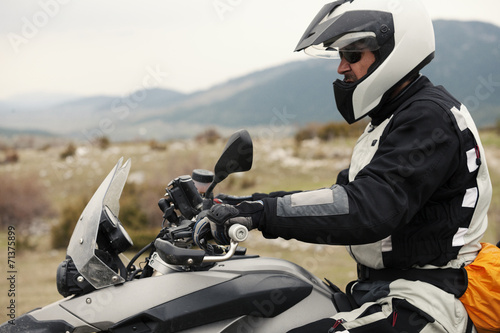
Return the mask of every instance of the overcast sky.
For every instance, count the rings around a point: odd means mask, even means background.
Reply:
[[[0,100],[25,94],[42,93],[78,95],[83,96],[101,94],[124,95],[139,89],[159,87],[189,92],[203,89],[250,72],[286,62],[308,58],[304,54],[292,52],[300,37],[314,16],[328,0],[106,0],[2,0],[0,7]],[[423,0],[433,19],[479,20],[500,25],[500,0]]]

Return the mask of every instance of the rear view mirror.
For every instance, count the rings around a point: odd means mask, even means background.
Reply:
[[[253,144],[248,131],[242,129],[234,133],[229,139],[221,155],[214,168],[214,180],[205,193],[206,198],[210,196],[215,186],[226,178],[229,174],[247,171],[251,169],[253,161]]]
[[[214,179],[214,183],[218,183],[225,179],[229,174],[251,170],[253,159],[253,146],[251,138],[249,134],[246,130],[240,130],[234,133],[229,139],[220,157],[215,166],[214,171],[215,176]]]

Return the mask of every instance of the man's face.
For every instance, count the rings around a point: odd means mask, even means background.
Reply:
[[[344,55],[341,54],[341,61],[338,67],[338,72],[340,75],[344,75],[344,82],[353,83],[357,81],[367,74],[369,67],[376,61],[375,55],[370,51],[366,50],[364,51],[359,51],[360,57],[358,61],[354,61],[351,59],[352,63],[349,62],[348,59],[357,57],[349,57],[346,51]]]

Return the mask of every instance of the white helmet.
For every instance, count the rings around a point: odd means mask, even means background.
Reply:
[[[325,5],[312,21],[296,47],[295,51],[305,50],[307,54],[331,58],[338,58],[338,51],[360,43],[364,48],[374,52],[376,60],[364,77],[353,83],[336,80],[333,85],[337,107],[348,123],[353,123],[367,115],[373,114],[389,99],[391,94],[400,84],[416,74],[434,58],[435,46],[434,32],[432,22],[424,6],[417,0],[340,0]]]

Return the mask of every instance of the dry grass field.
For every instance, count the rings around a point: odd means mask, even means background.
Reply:
[[[50,217],[37,219],[30,223],[9,224],[15,226],[17,239],[15,255],[16,285],[16,311],[18,316],[32,309],[60,299],[55,282],[56,267],[65,257],[65,250],[51,248],[50,229],[59,223],[59,217],[64,204],[76,198],[89,198],[106,175],[120,157],[131,158],[133,164],[128,180],[147,189],[147,194],[140,199],[147,204],[149,224],[161,228],[161,213],[157,206],[157,200],[163,196],[165,187],[169,181],[177,176],[191,173],[192,169],[203,168],[211,170],[224,146],[225,141],[209,144],[190,141],[166,142],[166,149],[159,149],[147,143],[132,143],[114,144],[104,150],[90,145],[78,146],[74,155],[63,159],[59,158],[64,147],[51,147],[43,150],[25,149],[18,151],[19,159],[18,163],[0,165],[0,179],[10,179],[20,184],[36,182],[42,191],[24,200],[23,205],[28,205],[38,200],[37,196],[44,196],[54,212]],[[273,141],[254,141],[254,163],[251,172],[233,175],[218,187],[215,191],[239,195],[280,190],[304,190],[332,186],[339,170],[348,167],[354,140],[336,140],[328,142],[305,141],[298,147],[292,138]],[[248,248],[248,253],[283,258],[299,264],[321,278],[325,277],[342,287],[349,281],[355,278],[355,266],[343,247],[311,245],[296,241],[264,240],[258,233],[251,233],[251,237],[242,245]],[[494,188],[494,196],[490,213],[490,226],[484,241],[495,242],[500,238],[498,224],[500,220],[500,196],[497,189],[500,181],[500,140],[496,134],[486,133],[483,137]],[[9,300],[6,293],[9,288],[7,260],[8,246],[7,227],[2,227],[0,235],[0,306],[4,310]],[[8,320],[3,310],[0,322]],[[128,253],[129,258],[134,254]]]

